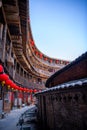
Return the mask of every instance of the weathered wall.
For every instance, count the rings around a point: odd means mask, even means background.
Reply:
[[[62,69],[57,72],[48,79],[46,83],[46,87],[49,87],[49,89],[37,94],[38,100],[38,107],[39,111],[38,112],[39,120],[41,121],[43,128],[43,130],[47,128],[49,130],[87,130],[87,52],[81,56],[71,63]],[[53,88],[50,88],[51,87]]]
[[[38,94],[38,110],[39,108],[38,114],[40,122],[42,123],[43,129],[46,129],[46,126],[48,130],[86,130],[87,128],[87,84],[82,85],[84,86],[78,86],[60,89],[53,91],[48,92],[40,94]]]

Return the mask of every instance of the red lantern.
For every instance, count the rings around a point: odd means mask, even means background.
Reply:
[[[6,74],[0,74],[0,81],[5,81],[9,79],[9,76]]]
[[[15,83],[12,83],[12,88],[17,89],[17,87]]]
[[[0,65],[0,73],[3,73],[4,70],[2,65]]]
[[[32,91],[34,90],[30,89],[30,93],[34,92]]]
[[[36,55],[38,55],[38,51],[36,51]]]
[[[19,89],[20,91],[20,87],[18,86],[16,86],[18,91]]]
[[[52,59],[50,59],[50,63],[52,63]]]
[[[30,89],[27,89],[27,92],[30,93]]]
[[[42,58],[42,54],[40,52],[40,58]]]
[[[34,89],[34,93],[38,92],[36,91],[38,90]]]
[[[19,88],[16,84],[16,89],[19,90]]]
[[[28,89],[26,87],[26,92],[28,92]]]
[[[14,88],[14,84],[13,81],[10,81],[10,84],[9,84],[11,88],[15,89]]]
[[[44,60],[47,61],[47,57],[45,57]]]
[[[31,45],[34,46],[34,42],[35,41],[31,40]]]
[[[22,91],[22,87],[19,87],[20,91]]]
[[[18,88],[20,89],[18,90],[23,91],[23,88],[21,87]]]
[[[58,63],[58,60],[56,60],[56,63]]]
[[[13,88],[14,84],[14,83],[9,79],[5,81],[5,85],[9,86],[7,87],[9,88]]]
[[[24,93],[26,90],[26,88],[23,88]]]
[[[21,88],[22,92],[24,90],[22,86]]]
[[[12,82],[9,78],[8,80],[6,80],[5,84],[8,85],[10,85],[11,87]]]

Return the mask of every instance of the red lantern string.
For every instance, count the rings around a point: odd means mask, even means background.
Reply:
[[[3,73],[4,70],[2,65],[0,65],[0,73]]]
[[[25,88],[23,88],[23,90],[25,93],[27,89]]]
[[[30,89],[30,93],[34,92],[32,91],[34,90]]]
[[[21,90],[19,86],[17,86],[17,90]]]
[[[19,86],[16,85],[16,90],[19,90]]]
[[[5,84],[7,85],[11,85],[12,81],[9,79],[7,80],[6,80]]]
[[[20,90],[23,91],[23,89],[24,88],[20,87]]]
[[[15,83],[13,83],[12,86],[12,88],[17,89],[17,87]]]
[[[15,89],[14,88],[14,84],[13,81],[10,81],[10,84],[9,84],[11,88]]]
[[[27,92],[31,93],[30,92],[30,90],[29,88]]]

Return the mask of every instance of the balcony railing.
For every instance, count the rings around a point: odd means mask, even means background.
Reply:
[[[14,80],[18,83],[24,86],[25,87],[32,88],[32,89],[36,88],[40,89],[44,89],[45,87],[43,83],[41,85],[39,82],[35,82],[31,79],[28,79],[22,76],[16,72],[15,75],[15,76]]]
[[[22,41],[22,40],[21,36],[11,36],[12,40],[12,41],[21,43]]]

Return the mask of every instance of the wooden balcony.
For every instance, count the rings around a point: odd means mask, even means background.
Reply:
[[[12,35],[11,38],[13,42],[22,43],[22,39],[21,36],[18,36]]]
[[[45,89],[45,85],[43,83],[41,84],[38,82],[33,82],[32,79],[29,79],[22,76],[16,72],[15,75],[14,80],[18,83],[25,87],[35,89],[35,88],[38,89]]]

